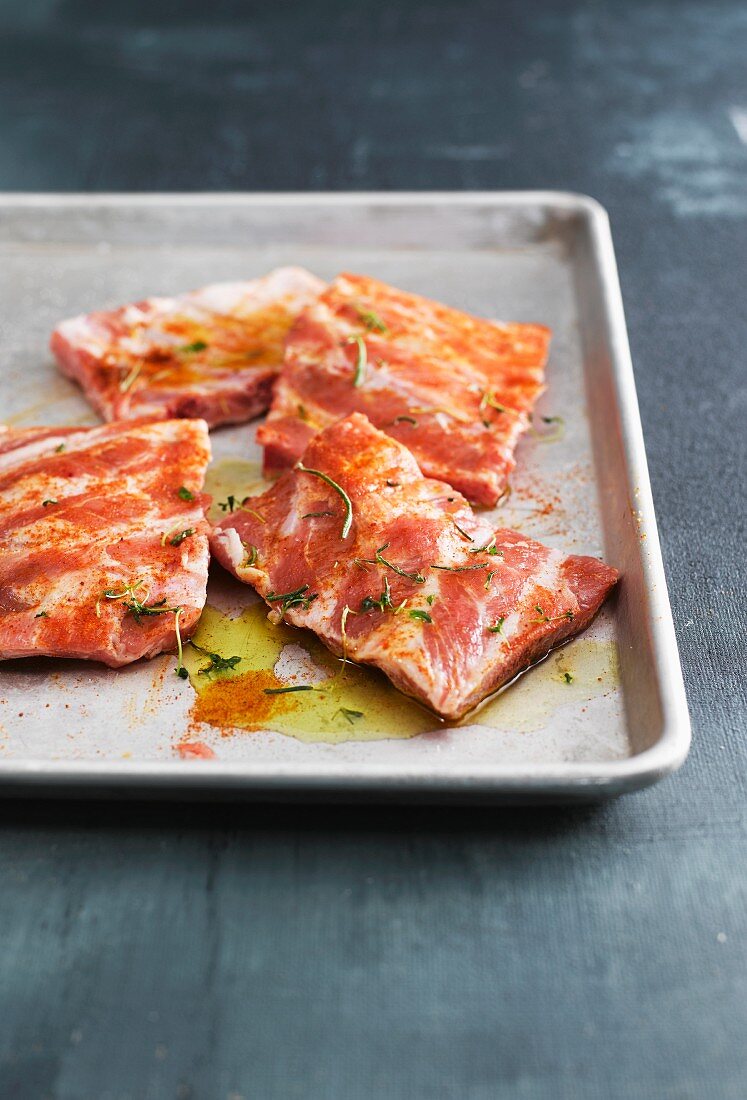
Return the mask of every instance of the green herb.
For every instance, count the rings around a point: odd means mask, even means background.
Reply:
[[[308,415],[304,405],[298,403],[297,408],[297,414],[299,418],[303,421],[308,421]]]
[[[46,507],[50,505],[54,505],[58,504],[57,499],[50,498],[43,501],[42,504],[43,507]]]
[[[233,671],[242,659],[238,654],[225,659],[220,654],[209,651],[200,646],[195,642],[191,640],[192,647],[204,656],[209,658],[209,663],[198,670],[198,675],[205,675],[209,677],[215,673],[229,670]]]
[[[530,428],[530,433],[536,438],[543,442],[554,442],[563,438],[565,430],[565,422],[563,416],[541,416],[542,423],[548,425],[555,425],[555,428],[548,432],[544,431],[538,431],[534,425]]]
[[[349,723],[349,724],[354,725],[355,721],[365,717],[364,712],[354,710],[344,707],[339,707],[334,716],[341,713]]]
[[[540,605],[535,605],[535,608],[534,608],[540,617],[536,619],[532,620],[532,622],[539,623],[551,622],[549,615],[548,617]]]
[[[406,422],[411,424],[412,426],[417,427],[418,421],[414,417],[406,415],[401,415],[396,417],[390,422],[392,425],[397,423]]]
[[[183,346],[179,348],[180,352],[189,354],[196,353],[206,350],[209,346],[204,340],[197,340],[189,344]]]
[[[313,518],[330,517],[334,517],[335,513],[331,511],[319,511],[307,513],[302,516],[302,519]]]
[[[432,624],[433,620],[429,613],[420,609],[412,609],[408,612],[409,618],[427,623]]]
[[[389,487],[393,487],[397,488],[401,487],[400,484],[389,479],[387,479],[386,484]]]
[[[252,567],[256,562],[258,558],[258,548],[252,544],[247,545],[242,540],[242,546],[245,552],[245,558],[241,565],[242,568]]]
[[[564,675],[564,679],[567,684],[569,684],[573,682],[573,676],[570,672],[566,671],[563,675]]]
[[[66,448],[66,444],[64,443],[60,443],[55,449],[55,453],[62,453]]]
[[[435,594],[431,594],[426,597],[426,601],[431,607],[435,601],[436,597]]]
[[[183,648],[181,636],[179,619],[182,609],[181,607],[175,607],[175,631],[177,643],[178,659],[177,667],[175,671],[177,676],[182,679],[188,679],[188,673],[183,664]]]
[[[366,310],[358,309],[357,311],[360,319],[367,329],[385,333],[389,332],[388,327],[380,317],[372,310]]]
[[[336,491],[343,501],[345,508],[345,519],[341,531],[341,539],[346,539],[351,529],[353,518],[353,508],[351,499],[345,491],[339,484],[326,474],[321,471],[305,467],[300,461],[296,464],[295,469],[301,472],[309,474],[318,478],[323,481]]]
[[[189,489],[184,486],[182,486],[178,489],[177,494],[182,500],[190,502],[195,500],[195,496]]]
[[[47,617],[49,617],[48,612],[44,611],[41,611],[35,615],[36,618]]]
[[[194,534],[194,529],[188,528],[176,534],[168,540],[170,545],[174,547],[178,547],[186,539]]]
[[[499,617],[496,622],[493,626],[488,627],[489,632],[494,633],[502,634],[503,630],[503,626],[505,621],[505,617]]]
[[[281,694],[314,690],[313,685],[291,685],[286,687],[276,688],[267,688],[263,689],[265,694],[272,695],[277,695]]]
[[[452,517],[452,520],[458,532],[466,539],[470,542],[474,542],[474,539],[465,531],[460,527]],[[474,550],[470,552],[475,552]]]
[[[485,391],[482,398],[479,406],[481,410],[487,407],[489,407],[500,413],[506,413],[516,415],[514,411],[498,401],[492,391]]]
[[[140,360],[130,371],[120,384],[119,389],[121,393],[126,393],[131,388],[141,372],[144,363]]]
[[[226,501],[218,502],[217,506],[224,512],[234,512],[238,506],[236,498],[233,494],[229,494]]]
[[[487,578],[484,587],[486,591],[489,590],[492,579],[496,574],[496,571],[490,571],[487,576]]]
[[[133,616],[139,625],[143,617],[154,616],[167,613],[176,613],[182,609],[177,606],[166,606],[166,598],[151,604],[146,604],[133,595],[129,600],[123,600],[123,605]]]
[[[361,611],[367,611],[377,610],[384,612],[387,610],[393,610],[393,605],[391,599],[391,589],[387,577],[384,577],[384,587],[381,595],[378,600],[371,596],[365,597],[361,603]]]
[[[462,566],[445,566],[433,564],[431,567],[438,570],[456,572],[470,571],[482,569],[487,567],[487,563],[475,563],[477,564]]]
[[[279,614],[281,620],[286,611],[293,607],[300,607],[304,610],[308,610],[312,602],[318,598],[318,593],[312,594],[307,596],[304,594],[308,591],[310,585],[306,584],[290,592],[279,594],[272,592],[268,593],[264,599],[269,603],[280,603]]]
[[[390,544],[386,543],[376,551],[375,562],[385,566],[390,569],[398,575],[417,583],[425,583],[425,577],[419,572],[408,572],[386,559],[382,556],[382,552],[387,549]]]
[[[348,342],[357,344],[357,356],[353,380],[354,387],[360,387],[364,382],[367,363],[367,351],[364,338],[359,335],[349,337]]]
[[[479,553],[487,553],[493,555],[498,554],[495,544],[495,535],[487,544],[470,550],[469,552],[474,554]]]

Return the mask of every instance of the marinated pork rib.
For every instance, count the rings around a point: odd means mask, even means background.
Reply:
[[[210,426],[245,421],[264,413],[270,402],[272,386],[281,364],[286,333],[297,313],[320,293],[325,284],[302,268],[281,268],[250,282],[216,284],[175,298],[151,298],[113,310],[82,315],[59,324],[51,337],[51,348],[62,371],[80,384],[90,402],[106,420],[140,417],[203,417]]]
[[[200,420],[132,421],[89,429],[65,428],[0,429],[0,660],[40,654],[93,659],[114,667],[177,648],[177,636],[188,637],[198,620],[205,601],[209,551],[200,493],[211,452],[205,423]]]
[[[267,420],[256,433],[265,450],[265,471],[272,474],[296,462],[316,432],[353,411],[363,412],[376,426],[409,447],[425,474],[445,481],[478,504],[494,505],[505,489],[517,441],[527,427],[532,408],[542,389],[551,331],[537,324],[494,324],[364,276],[342,274],[300,314],[288,337],[284,363]]]
[[[495,530],[472,512],[465,499],[443,482],[424,478],[408,449],[373,427],[363,415],[353,414],[314,437],[298,466],[286,472],[266,494],[249,500],[212,530],[211,547],[216,557],[238,578],[254,586],[279,618],[314,631],[335,654],[382,668],[395,685],[446,718],[458,719],[519,672],[587,625],[616,581],[617,572],[593,557],[564,556],[510,529]]]

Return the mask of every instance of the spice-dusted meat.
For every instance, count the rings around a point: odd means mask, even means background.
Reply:
[[[90,402],[106,420],[142,417],[202,417],[212,426],[245,421],[262,414],[270,403],[272,386],[281,364],[286,333],[298,312],[316,297],[326,284],[302,268],[281,268],[250,282],[216,284],[175,298],[151,298],[113,310],[82,315],[59,324],[51,337],[51,348],[62,371],[80,384]]]
[[[324,430],[310,442],[300,465],[288,471],[264,495],[249,499],[211,531],[211,547],[216,557],[240,579],[254,586],[275,612],[291,624],[311,628],[334,653],[381,668],[397,687],[447,718],[459,718],[520,671],[587,625],[616,581],[617,572],[593,557],[566,557],[510,529],[497,530],[472,512],[466,500],[443,482],[424,478],[408,449],[375,428],[361,414],[353,414]]]
[[[551,332],[540,324],[501,324],[483,320],[364,276],[342,274],[300,314],[288,337],[284,363],[267,420],[258,430],[257,439],[265,448],[265,471],[272,473],[296,462],[315,433],[351,411],[363,412],[378,428],[407,445],[426,475],[444,480],[478,504],[494,505],[503,492],[514,463],[514,449],[542,388]]]
[[[0,660],[41,654],[94,659],[114,667],[176,648],[177,629],[183,638],[189,636],[204,606],[209,556],[207,534],[200,495],[210,451],[206,425],[202,420],[126,421],[91,429],[63,428],[0,429]]]

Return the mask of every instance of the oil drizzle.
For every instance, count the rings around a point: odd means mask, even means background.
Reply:
[[[262,477],[261,463],[236,457],[228,457],[217,460],[210,464],[206,474],[204,491],[212,496],[213,502],[208,512],[208,518],[213,524],[225,517],[226,511],[219,507],[219,502],[224,502],[232,495],[238,503],[248,496],[255,496],[265,491],[272,484]]]
[[[618,684],[616,644],[582,637],[564,646],[479,709],[457,723],[446,723],[397,691],[379,671],[349,663],[343,666],[309,631],[268,623],[266,606],[255,599],[236,619],[207,604],[194,639],[201,648],[227,657],[240,656],[236,669],[205,673],[209,658],[187,645],[184,662],[197,696],[191,712],[193,723],[210,725],[224,732],[273,730],[306,742],[339,743],[349,741],[407,739],[422,733],[459,727],[480,726],[500,731],[526,733],[541,729],[558,709],[569,707],[577,711],[594,698],[611,692]],[[278,689],[301,684],[314,685],[311,691],[276,693]]]

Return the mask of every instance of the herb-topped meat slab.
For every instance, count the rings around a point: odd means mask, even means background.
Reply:
[[[202,420],[126,421],[91,429],[63,428],[0,429],[0,659],[40,655],[93,659],[115,667],[178,648],[197,623],[205,601],[209,551],[201,494],[210,448],[206,424]]]
[[[373,424],[407,446],[425,474],[447,482],[477,504],[492,506],[501,497],[514,464],[514,451],[520,435],[526,430],[534,403],[542,390],[551,332],[539,324],[502,324],[483,320],[365,276],[343,273],[298,317],[287,339],[284,365],[267,419],[256,436],[265,449],[265,471],[272,474],[296,462],[315,433],[351,411],[363,412]]]
[[[282,363],[284,339],[295,316],[320,293],[325,284],[303,268],[280,268],[254,281],[217,284],[174,298],[151,298],[110,311],[95,312],[62,322],[53,333],[50,347],[62,371],[81,385],[88,400],[108,420],[141,417],[201,417],[211,426],[243,422],[264,413],[270,402],[273,383]]]
[[[446,483],[424,477],[410,451],[356,412],[314,436],[300,461],[263,495],[248,499],[211,532],[211,547],[217,559],[241,580],[254,586],[279,620],[312,629],[336,655],[380,668],[400,690],[416,698],[444,718],[458,719],[518,673],[587,625],[617,580],[617,572],[593,557],[565,556],[510,529],[496,530]]]

